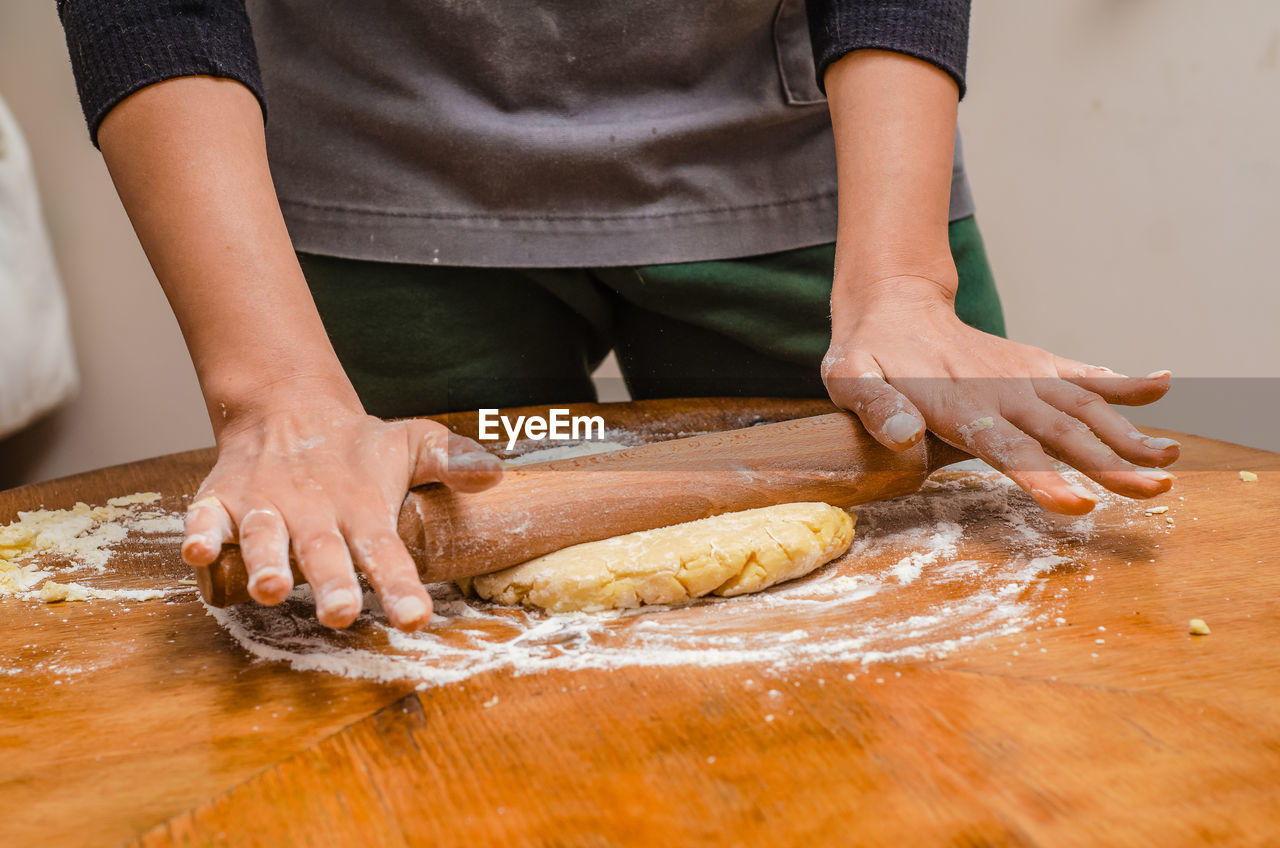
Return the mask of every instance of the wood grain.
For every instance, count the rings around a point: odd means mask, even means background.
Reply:
[[[1172,433],[1183,441],[1187,471],[1161,500],[1173,518],[1099,530],[1082,562],[1043,577],[1045,599],[1063,589],[1062,626],[997,638],[933,661],[860,666],[821,662],[779,673],[751,665],[483,675],[426,691],[294,671],[282,664],[252,662],[206,614],[192,591],[161,603],[46,605],[0,600],[0,640],[4,653],[0,716],[0,844],[284,845],[951,844],[976,845],[1275,845],[1280,819],[1280,562],[1272,539],[1280,510],[1280,455]],[[151,488],[180,508],[212,460],[208,452],[165,458],[0,494],[0,519],[41,504],[56,508]],[[681,418],[681,429],[742,426],[767,405],[685,402],[630,407],[638,425]],[[186,575],[175,551],[126,547],[113,558],[114,585],[141,588]],[[777,403],[773,413],[818,414],[822,407]],[[1207,619],[1212,636],[1189,636],[1190,617]],[[1239,467],[1260,472],[1259,483],[1240,483]]]
[[[1037,681],[909,668],[878,683],[866,675],[850,684],[839,667],[825,667],[808,676],[771,681],[781,698],[743,686],[756,670],[720,668],[655,680],[652,672],[631,668],[581,684],[580,676],[557,672],[526,681],[515,698],[501,678],[410,696],[144,837],[141,846],[204,845],[212,823],[244,845],[676,845],[703,844],[838,845],[1116,845],[1265,844],[1270,834],[1251,830],[1276,778],[1280,720],[1257,725],[1213,704]],[[478,707],[491,692],[500,701],[491,708]]]

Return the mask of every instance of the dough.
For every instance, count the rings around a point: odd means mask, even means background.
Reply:
[[[846,552],[854,536],[854,519],[845,511],[824,503],[795,503],[749,510],[573,546],[495,573],[483,575],[460,585],[495,603],[543,608],[554,612],[587,611],[634,607],[644,604],[677,604],[708,594],[735,596],[762,590],[777,583],[802,576]]]
[[[39,599],[44,603],[48,604],[62,602],[71,602],[86,601],[93,597],[93,592],[90,588],[77,583],[58,583],[52,580],[47,580],[42,586],[39,593]]]

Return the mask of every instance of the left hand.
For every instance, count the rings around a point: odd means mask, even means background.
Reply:
[[[823,380],[834,403],[856,413],[872,436],[890,449],[903,450],[923,439],[926,427],[947,442],[1002,470],[1047,510],[1068,514],[1086,514],[1098,501],[1091,492],[1064,479],[1050,458],[1069,464],[1111,491],[1130,497],[1149,498],[1170,490],[1174,475],[1157,468],[1174,462],[1180,454],[1177,441],[1146,437],[1108,404],[1143,405],[1156,401],[1170,389],[1170,373],[1165,371],[1134,379],[965,326],[955,313],[951,288],[922,277],[905,276],[859,286],[854,295],[842,298],[833,314],[833,340],[822,367]]]

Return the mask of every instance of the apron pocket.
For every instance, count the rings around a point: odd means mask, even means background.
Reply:
[[[774,18],[773,29],[776,55],[782,89],[789,105],[814,105],[824,103],[826,99],[817,85],[815,64],[810,38],[804,0],[781,0]]]

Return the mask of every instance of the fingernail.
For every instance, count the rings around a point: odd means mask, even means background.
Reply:
[[[907,413],[900,412],[892,416],[886,421],[883,431],[885,435],[893,441],[900,444],[908,442],[915,438],[921,430],[921,423],[917,418]]]
[[[358,605],[355,597],[349,590],[336,590],[324,596],[317,614],[328,616],[335,616],[349,613],[353,608],[358,610]]]
[[[1078,497],[1096,504],[1099,498],[1092,492],[1079,484],[1071,484],[1066,488]]]
[[[485,451],[472,451],[450,457],[450,465],[452,469],[466,471],[495,469],[499,466],[500,462],[497,458]]]
[[[1163,469],[1139,468],[1134,472],[1139,475],[1158,482],[1162,482],[1176,479],[1175,475]]]
[[[1171,371],[1167,370],[1161,370],[1159,371],[1153,372],[1147,375],[1146,379],[1158,379],[1167,377],[1171,377]]]
[[[394,617],[397,623],[403,625],[417,625],[427,616],[427,607],[419,598],[412,596],[406,596],[395,603],[393,609]]]
[[[1142,440],[1144,445],[1154,450],[1164,450],[1173,447],[1180,447],[1180,443],[1174,439],[1149,437]]]
[[[182,552],[184,556],[193,548],[197,546],[210,546],[210,539],[206,536],[202,534],[195,534],[187,537],[184,541],[182,547]]]
[[[280,569],[272,568],[267,568],[255,572],[250,582],[251,592],[258,592],[264,590],[285,589],[291,584],[291,575],[287,576]]]

